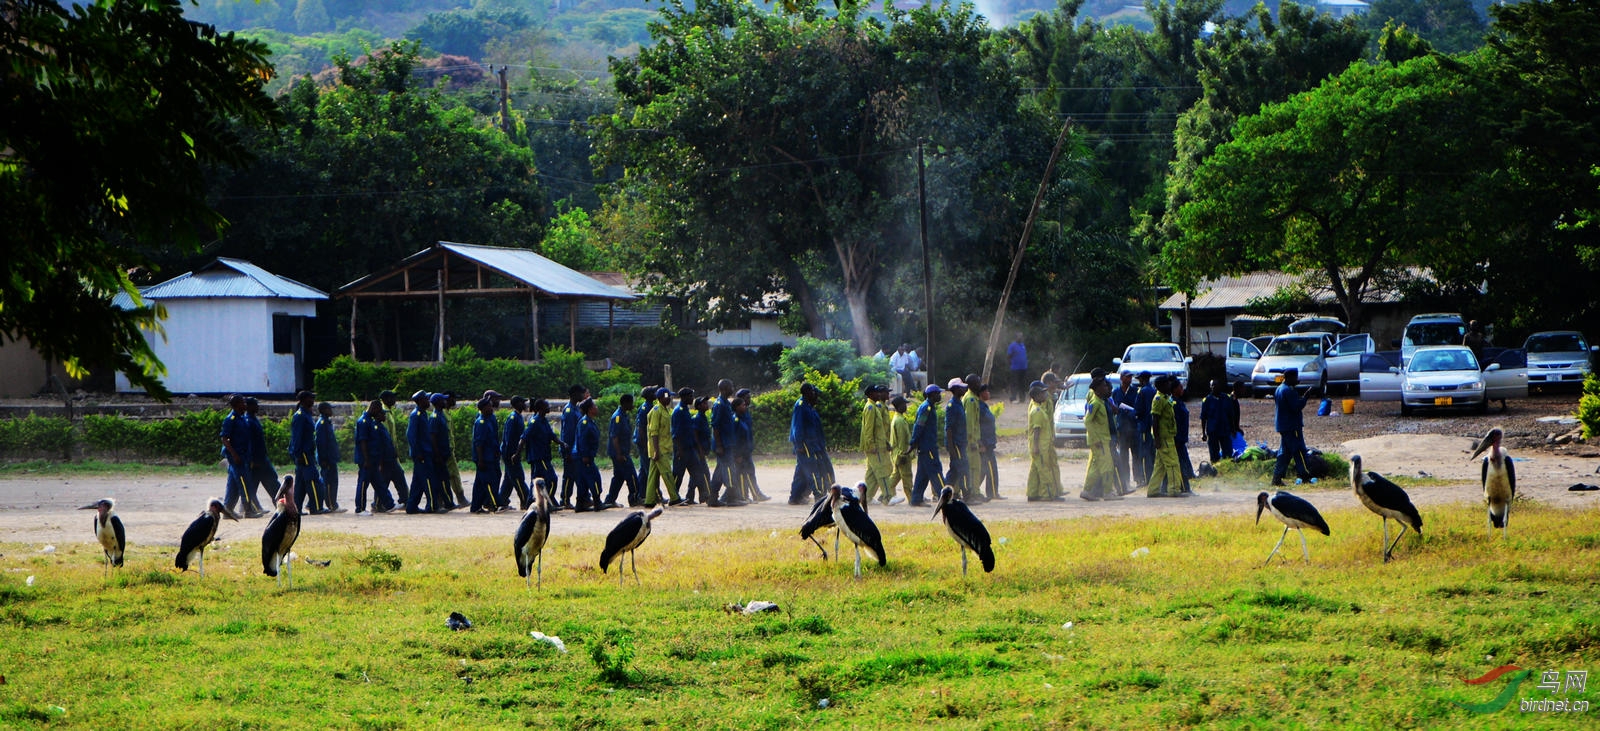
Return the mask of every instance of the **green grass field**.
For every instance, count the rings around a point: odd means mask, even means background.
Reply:
[[[1508,685],[1463,683],[1507,662],[1535,671],[1517,698],[1593,699],[1598,690],[1551,694],[1534,689],[1541,670],[1600,670],[1600,529],[1593,514],[1521,507],[1508,542],[1487,536],[1480,507],[1428,511],[1425,537],[1403,541],[1394,564],[1379,562],[1379,521],[1366,513],[1331,512],[1332,537],[1308,535],[1313,563],[1304,566],[1294,534],[1284,545],[1292,561],[1261,565],[1282,527],[1250,516],[991,524],[999,564],[995,573],[961,579],[956,549],[939,524],[886,530],[889,564],[853,581],[848,562],[826,562],[790,532],[651,538],[639,553],[640,586],[598,573],[599,537],[559,538],[547,550],[543,591],[525,588],[509,554],[509,535],[457,541],[370,540],[310,533],[296,547],[301,556],[334,561],[328,569],[298,563],[292,592],[261,575],[256,541],[227,543],[209,553],[207,578],[172,573],[170,549],[133,545],[128,566],[106,580],[96,545],[74,543],[46,556],[36,546],[0,545],[1,727],[156,728],[824,727],[899,727],[935,723],[957,727],[1510,727],[1594,723],[1588,714],[1549,718],[1509,708],[1483,716],[1455,705],[1488,703]],[[751,617],[724,613],[724,604],[754,599],[776,601],[782,612]],[[450,611],[462,611],[477,627],[452,633],[443,622]],[[529,637],[534,629],[564,639],[568,655]]]

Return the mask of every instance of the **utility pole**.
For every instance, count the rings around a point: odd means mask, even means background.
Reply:
[[[501,66],[498,73],[501,125],[504,133],[508,136],[512,135],[513,128],[509,113],[508,79],[507,78],[508,66]]]
[[[921,242],[923,265],[923,281],[925,300],[926,336],[925,352],[923,356],[923,367],[928,376],[928,383],[934,383],[934,304],[931,281],[931,266],[927,234],[926,205],[925,188],[924,141],[919,140],[917,150],[919,213]]]

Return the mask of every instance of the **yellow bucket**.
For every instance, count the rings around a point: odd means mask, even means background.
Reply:
[[[1347,398],[1342,401],[1342,408],[1343,414],[1348,415],[1353,414],[1355,410],[1356,400]]]

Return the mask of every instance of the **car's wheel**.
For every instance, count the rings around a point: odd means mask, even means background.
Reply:
[[[1402,401],[1400,405],[1401,416],[1409,416],[1414,412],[1414,408]]]
[[[1474,410],[1478,414],[1485,414],[1488,412],[1489,400],[1485,397],[1482,401],[1477,404]]]

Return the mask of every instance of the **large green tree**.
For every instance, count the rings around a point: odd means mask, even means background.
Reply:
[[[9,2],[0,7],[0,212],[5,231],[0,246],[6,272],[0,276],[0,335],[27,339],[38,351],[80,375],[89,367],[114,367],[154,396],[168,396],[158,379],[162,369],[139,330],[156,324],[152,308],[116,309],[110,303],[117,292],[139,295],[127,272],[148,262],[148,251],[165,244],[191,252],[223,227],[225,221],[205,200],[205,170],[210,166],[237,166],[250,158],[229,120],[247,128],[270,122],[275,110],[261,88],[271,74],[264,47],[186,20],[177,0],[109,0],[68,7],[52,2]]]

